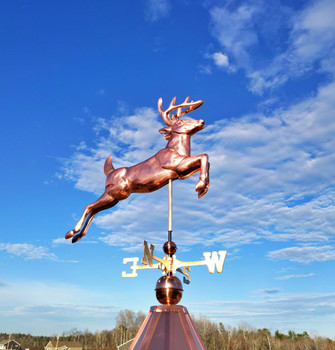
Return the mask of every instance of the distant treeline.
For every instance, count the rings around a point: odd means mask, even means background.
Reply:
[[[281,333],[277,330],[273,335],[267,328],[259,329],[255,329],[246,324],[241,324],[238,328],[234,328],[213,322],[203,317],[198,318],[192,318],[207,349],[208,350],[335,350],[335,342],[327,338],[315,336],[311,337],[307,332],[297,333],[291,330],[286,334]],[[138,330],[144,320],[145,316],[143,312],[136,313],[130,310],[125,310],[118,313],[116,320],[116,327],[111,330],[104,330],[100,332],[91,333],[87,330],[83,331],[79,331],[75,329],[65,332],[61,335],[60,340],[65,341],[76,341],[81,343],[84,350],[117,350],[117,346],[135,337]],[[31,350],[43,350],[49,340],[56,342],[57,337],[37,336],[33,336],[29,334],[12,334],[10,338],[20,343],[22,348],[28,348]],[[8,339],[9,335],[5,333],[0,333],[0,340]]]

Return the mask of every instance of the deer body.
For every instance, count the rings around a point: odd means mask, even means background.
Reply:
[[[190,156],[190,140],[191,136],[204,127],[205,122],[202,120],[180,120],[179,117],[200,106],[203,101],[188,102],[188,97],[183,104],[175,106],[175,97],[171,103],[169,108],[165,111],[161,108],[161,98],[158,103],[159,113],[167,126],[159,131],[169,140],[166,147],[147,160],[133,166],[114,169],[110,155],[106,160],[104,168],[106,178],[106,185],[104,194],[95,202],[86,206],[82,215],[75,228],[67,233],[65,238],[69,238],[73,237],[72,242],[75,242],[84,236],[95,214],[102,210],[112,207],[118,203],[118,201],[125,199],[132,193],[146,193],[155,191],[166,185],[170,180],[185,179],[200,170],[200,176],[195,188],[198,193],[199,198],[203,196],[207,193],[209,186],[209,169],[208,156],[204,154],[194,156]],[[170,117],[171,110],[178,110],[176,116]],[[187,110],[182,112],[182,107],[187,107]]]

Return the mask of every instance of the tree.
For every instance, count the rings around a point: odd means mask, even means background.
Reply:
[[[289,329],[288,334],[289,339],[295,339],[296,337],[296,333],[294,331],[290,330]]]

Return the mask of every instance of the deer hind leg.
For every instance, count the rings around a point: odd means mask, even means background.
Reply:
[[[207,192],[210,185],[209,174],[209,169],[208,154],[195,155],[197,156],[186,157],[181,161],[175,169],[180,179],[184,179],[189,177],[195,173],[200,170],[199,181],[195,184],[195,189],[198,193],[199,198],[203,197]]]
[[[86,205],[82,215],[75,227],[74,229],[69,231],[65,236],[66,240],[70,238],[80,231],[81,231],[86,219],[91,213],[96,212],[93,216],[98,212],[101,210],[109,208],[115,205],[118,201],[115,201],[114,198],[109,195],[105,192],[96,202]],[[88,230],[86,229],[85,233]],[[87,226],[87,224],[84,225]]]
[[[112,207],[118,203],[117,199],[116,201],[115,199],[114,201],[108,204],[108,205],[93,209],[89,214],[86,221],[85,221],[83,226],[79,233],[75,235],[72,239],[72,243],[74,243],[76,242],[86,235],[86,233],[95,215],[99,212],[103,210],[108,209]]]

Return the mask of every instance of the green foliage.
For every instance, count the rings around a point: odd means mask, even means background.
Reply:
[[[285,334],[281,333],[280,333],[277,329],[275,333],[275,338],[281,340],[287,339],[290,337],[286,335]]]

